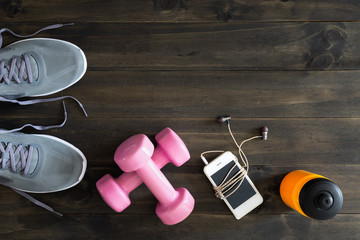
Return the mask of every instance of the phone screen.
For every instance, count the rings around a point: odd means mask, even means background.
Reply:
[[[236,192],[235,192],[230,196],[226,198],[229,203],[232,207],[234,209],[235,209],[239,206],[245,202],[257,193],[255,191],[245,177],[244,181],[243,182]],[[229,170],[233,167],[235,163],[231,162],[229,163],[214,174],[210,176],[216,184],[218,186],[222,182]],[[238,166],[236,166],[230,173],[228,178],[226,179],[230,179],[233,176],[240,170]],[[238,185],[239,183],[233,188],[235,189]],[[229,193],[233,190],[228,190],[230,191],[226,193]]]

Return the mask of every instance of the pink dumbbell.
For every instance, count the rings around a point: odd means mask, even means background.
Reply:
[[[111,175],[108,174],[101,178],[96,184],[98,190],[105,202],[117,212],[121,212],[130,205],[129,193],[141,184],[142,180],[133,172],[129,173],[124,173],[115,180]],[[152,159],[158,168],[160,169],[168,163],[171,162],[178,166],[180,166],[190,159],[190,155],[185,145],[179,136],[169,128],[164,128],[155,138],[158,143],[158,147],[155,150]]]
[[[194,206],[194,199],[190,193],[184,188],[174,189],[165,176],[156,165],[151,158],[153,154],[154,147],[150,140],[145,135],[141,134],[140,135],[136,135],[123,142],[117,149],[114,156],[115,161],[124,172],[135,172],[159,201],[156,208],[156,212],[160,219],[166,224],[170,225],[178,223],[185,219],[192,211]]]

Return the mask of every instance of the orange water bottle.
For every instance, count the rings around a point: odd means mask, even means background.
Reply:
[[[325,220],[334,217],[341,209],[343,202],[343,196],[339,187],[331,181],[323,176],[302,170],[296,170],[287,174],[282,181],[280,187],[280,194],[282,199],[285,204],[307,217],[320,220]]]

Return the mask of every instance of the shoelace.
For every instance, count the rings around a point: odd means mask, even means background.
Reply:
[[[9,64],[5,63],[5,61],[0,61],[0,83],[10,84],[11,81],[17,84],[21,84],[21,80],[30,84],[33,83],[33,77],[31,69],[30,64],[29,56],[26,54],[21,55],[23,56],[18,57],[14,57],[9,60]],[[45,27],[39,30],[32,34],[28,35],[20,35],[15,33],[8,28],[4,28],[0,29],[0,48],[2,47],[3,39],[1,34],[4,32],[8,32],[13,35],[17,37],[24,38],[31,37],[43,31],[53,29],[59,28],[65,26],[73,25],[73,22],[68,24],[56,24]]]
[[[26,54],[24,54],[20,57],[14,57],[10,60],[11,64],[7,64],[3,61],[0,61],[0,83],[4,83],[10,85],[12,79],[15,84],[20,84],[22,81],[30,84],[33,83],[33,79],[32,70],[31,71],[29,56]]]
[[[50,25],[40,29],[37,31],[31,34],[27,35],[22,35],[14,33],[13,31],[7,28],[4,28],[0,29],[0,48],[2,47],[3,39],[1,34],[4,32],[8,32],[14,36],[21,38],[26,38],[34,36],[39,33],[46,30],[55,29],[65,26],[75,25],[73,24],[75,23],[70,23],[66,24],[58,24]]]
[[[0,168],[4,169],[6,166],[6,164],[10,164],[11,169],[16,173],[16,169],[23,169],[24,175],[27,174],[29,169],[33,148],[30,144],[28,152],[22,151],[23,149],[22,145],[18,146],[14,152],[11,142],[10,144],[9,142],[5,150],[3,146],[0,142],[0,149],[1,155],[0,164],[2,164]],[[28,105],[46,102],[50,102],[67,99],[68,98],[72,99],[77,102],[80,107],[86,116],[88,116],[85,109],[81,103],[75,98],[71,96],[64,96],[60,97],[45,99],[37,99],[24,101],[12,100],[0,97],[0,101],[14,103],[21,105]],[[45,130],[54,128],[58,128],[63,127],[67,120],[67,113],[64,100],[63,102],[64,116],[64,120],[61,124],[57,125],[45,126],[39,126],[30,124],[26,124],[19,128],[10,130],[0,129],[0,134],[4,134],[13,132],[17,132],[28,126],[33,128],[37,130]],[[30,201],[34,204],[62,217],[63,214],[54,210],[53,208],[46,204],[37,200],[30,195],[26,193],[10,187],[14,191],[20,195],[24,197]],[[21,154],[20,155],[21,160],[15,165],[15,158],[17,154]],[[5,158],[9,158],[6,162]]]
[[[22,144],[15,146],[10,142],[6,143],[4,142],[0,142],[0,169],[6,169],[6,168],[10,169],[14,172],[22,173],[24,175],[28,175],[29,171],[30,164],[32,157],[32,155],[34,148],[32,145],[25,147],[24,148]],[[17,164],[16,162],[16,158],[19,157],[19,160]]]
[[[0,63],[0,83],[10,84],[11,80],[18,84],[22,81],[27,81],[31,84],[33,81],[29,58],[26,54],[25,54],[20,57],[10,59],[11,64],[9,65],[2,61]],[[21,148],[17,147],[14,153],[12,150],[7,151],[10,145],[8,144],[6,149],[2,153],[2,161],[1,163],[4,168],[8,161],[4,161],[4,157],[7,157],[7,154],[13,154],[17,153],[23,154],[20,163],[16,164],[13,162],[15,158],[10,155],[10,166],[13,170],[19,167],[23,168],[25,166],[23,171],[27,173],[29,166],[30,166],[31,152],[21,152],[22,146]],[[69,98],[77,102],[86,116],[88,116],[82,104],[75,98],[71,96],[65,96],[61,97],[44,99],[39,99],[23,101],[14,100],[0,97],[0,101],[5,102],[16,103],[20,105],[30,105],[32,104],[62,100]],[[67,122],[67,113],[64,101],[63,100],[64,116],[64,120],[60,125],[42,126],[38,126],[30,124],[26,124],[19,128],[10,130],[0,129],[0,134],[4,134],[19,131],[28,126],[38,130],[44,130],[61,127]],[[8,32],[17,37],[24,38],[31,37],[43,31],[72,25],[75,23],[70,23],[68,24],[56,24],[45,27],[29,35],[19,35],[7,28],[0,29],[0,48],[2,47],[3,39],[1,34],[4,32]],[[58,212],[49,206],[37,200],[28,194],[13,188],[11,188],[12,190],[31,201],[33,203],[43,208],[60,216],[64,215]],[[29,151],[34,148],[29,145]],[[15,71],[17,67],[18,72]]]
[[[10,142],[6,143],[4,142],[0,142],[0,169],[4,169],[8,168],[15,173],[19,173],[24,175],[28,175],[33,152],[35,146],[29,145],[25,147],[21,144],[15,146]],[[56,211],[48,205],[39,201],[26,193],[10,187],[14,191],[20,195],[26,198],[36,205],[41,207],[51,212],[60,216],[64,215]],[[18,155],[20,159],[17,164],[15,161]]]
[[[27,174],[29,169],[33,148],[30,144],[28,152],[22,151],[23,149],[22,145],[18,146],[15,151],[12,148],[12,144],[9,142],[5,150],[0,142],[0,150],[2,157],[0,160],[0,169],[6,167],[6,164],[10,164],[11,169],[15,172],[19,168],[23,169],[23,173]],[[0,97],[0,101],[14,103],[21,105],[28,105],[45,102],[50,102],[67,99],[68,98],[72,99],[77,102],[80,107],[86,116],[88,116],[83,106],[80,101],[75,98],[71,96],[65,96],[61,97],[46,99],[37,99],[24,101],[12,100]],[[28,126],[33,128],[37,130],[43,130],[62,127],[66,123],[67,119],[67,113],[64,100],[63,102],[64,116],[64,120],[61,124],[57,125],[45,126],[39,126],[30,124],[26,124],[19,128],[10,130],[0,129],[0,134],[4,134],[13,132],[17,132]],[[20,195],[24,197],[30,201],[34,204],[62,217],[63,214],[54,210],[53,208],[46,204],[37,200],[30,195],[26,193],[10,187],[14,191]],[[21,160],[15,166],[15,156],[20,153]],[[8,156],[9,160],[5,161]]]
[[[10,188],[14,191],[20,195],[26,198],[32,202],[32,203],[49,211],[50,212],[51,212],[62,217],[63,217],[63,214],[54,210],[53,208],[48,205],[45,204],[39,201],[28,194],[26,193],[13,188]]]
[[[3,80],[6,84],[10,84],[10,80],[14,79],[16,83],[20,83],[20,79],[24,80],[28,79],[29,84],[33,82],[32,75],[29,59],[28,55],[22,55],[23,59],[16,58],[12,58],[10,66],[5,64],[5,62],[0,62],[0,84]],[[88,116],[82,104],[75,98],[71,96],[67,96],[55,98],[43,99],[39,99],[23,101],[13,100],[5,98],[0,96],[0,102],[5,102],[16,103],[20,105],[29,105],[38,103],[58,101],[63,99],[70,98],[76,101],[83,111],[86,116]],[[20,128],[9,130],[4,129],[0,129],[0,134],[2,134],[19,131],[28,126],[33,128],[37,130],[45,130],[54,128],[58,128],[63,127],[67,120],[67,113],[64,101],[63,103],[64,113],[64,120],[61,124],[57,125],[45,126],[38,126],[30,124],[26,124]],[[1,34],[4,32],[8,32],[13,35],[17,37],[24,38],[31,37],[43,31],[52,29],[61,28],[59,27],[74,25],[74,23],[70,23],[66,24],[58,24],[50,25],[39,30],[29,35],[20,35],[15,33],[8,28],[4,28],[0,29],[0,49],[2,45],[3,39]],[[6,74],[2,69],[6,69],[8,73]],[[18,70],[18,73],[15,73],[16,66]]]
[[[0,169],[6,167],[6,164],[10,164],[11,169],[16,173],[16,169],[22,168],[25,176],[29,169],[33,148],[30,144],[28,152],[22,151],[23,149],[22,145],[18,146],[14,152],[11,142],[7,146],[5,150],[3,146],[0,142],[0,150],[2,157],[0,160]],[[80,107],[86,116],[88,116],[83,106],[80,101],[75,98],[71,96],[64,96],[62,97],[53,98],[45,99],[37,99],[24,101],[12,100],[0,97],[0,101],[14,103],[21,105],[29,105],[33,104],[46,102],[50,102],[67,99],[68,98],[72,99],[77,102]],[[0,129],[0,134],[4,134],[13,132],[17,132],[28,126],[33,128],[37,130],[43,130],[62,127],[66,123],[67,119],[67,113],[64,100],[63,102],[64,116],[64,120],[61,124],[57,125],[45,126],[39,126],[30,124],[26,124],[19,128],[10,130]],[[28,194],[24,192],[11,188],[15,192],[26,198],[36,205],[45,209],[51,212],[60,216],[64,215],[56,211],[48,205],[39,201]],[[15,156],[20,153],[21,160],[15,166]],[[9,160],[5,161],[5,158],[9,158]]]
[[[79,105],[83,112],[86,117],[88,116],[88,115],[85,109],[79,100],[71,96],[63,96],[61,97],[52,98],[44,99],[36,99],[24,101],[13,100],[0,97],[0,102],[3,102],[16,103],[20,105],[30,105],[39,103],[52,102],[60,100],[68,99],[72,99]],[[30,124],[26,124],[19,128],[9,130],[0,128],[0,134],[3,134],[20,131],[26,127],[31,127],[37,130],[46,130],[55,128],[59,128],[65,125],[65,124],[67,120],[67,113],[65,105],[65,102],[63,101],[64,116],[64,120],[61,124],[55,125],[45,126],[41,126]]]

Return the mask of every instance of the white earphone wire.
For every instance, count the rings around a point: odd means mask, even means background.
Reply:
[[[249,171],[249,165],[248,160],[242,148],[243,144],[254,139],[263,138],[263,136],[256,136],[246,139],[239,144],[237,142],[231,130],[230,123],[230,118],[227,121],[228,130],[236,146],[237,146],[239,155],[243,165],[241,166],[242,168],[237,172],[229,179],[228,178],[230,174],[234,169],[237,165],[235,164],[228,172],[221,183],[217,187],[213,187],[215,192],[216,197],[221,199],[225,199],[232,195],[239,188],[243,182]],[[205,154],[212,153],[217,153],[221,152],[222,153],[226,151],[220,150],[212,150],[201,153],[200,157],[207,166],[208,162],[204,156]],[[228,193],[231,189],[232,191]]]

